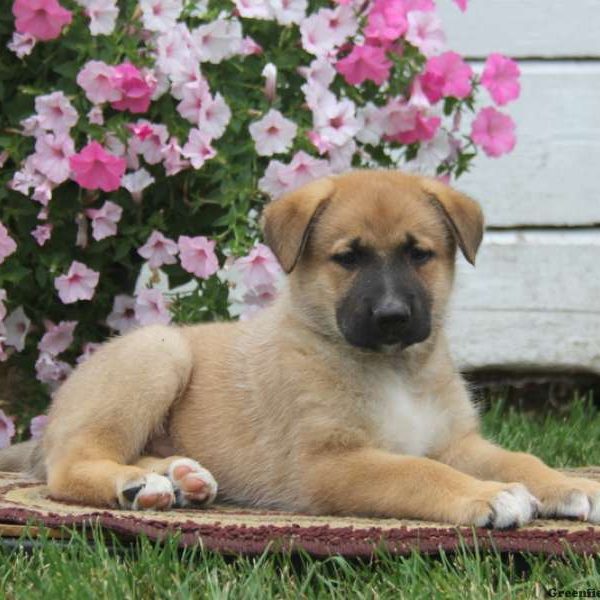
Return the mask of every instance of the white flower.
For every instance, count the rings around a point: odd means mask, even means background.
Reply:
[[[4,321],[6,339],[5,344],[14,347],[19,353],[25,348],[25,340],[30,328],[31,322],[25,313],[23,307],[19,306],[9,314],[9,315]]]
[[[223,135],[231,118],[231,111],[221,94],[217,93],[214,98],[211,97],[203,106],[201,111],[199,124],[203,132],[212,139],[218,139]]]
[[[110,35],[114,30],[119,11],[115,0],[85,0],[84,4],[86,13],[90,20],[90,32],[93,36],[100,35]]]
[[[140,0],[140,7],[142,11],[142,20],[144,28],[150,31],[167,32],[175,26],[183,8],[182,0]]]
[[[142,168],[138,170],[124,175],[121,180],[121,185],[131,193],[134,198],[139,199],[143,190],[155,182],[155,179],[146,169]]]
[[[407,167],[418,172],[430,175],[435,175],[438,167],[449,158],[453,150],[449,133],[440,128],[434,138],[425,142],[421,142],[418,152],[414,160],[407,163]]]
[[[292,121],[285,118],[277,109],[270,109],[261,119],[251,124],[249,127],[250,134],[255,143],[257,153],[262,156],[270,156],[276,153],[286,152],[290,147],[297,133],[297,125]]]
[[[277,22],[283,25],[300,24],[306,17],[306,12],[308,5],[307,0],[271,0],[270,3],[274,12]]]
[[[219,18],[207,24],[200,26],[192,31],[192,37],[194,41],[196,53],[200,62],[208,62],[216,64],[239,53],[241,50],[243,37],[241,23],[236,19],[227,19]]]
[[[234,0],[234,3],[240,15],[245,18],[263,19],[265,20],[272,19],[274,15],[271,6],[272,2],[268,0]]]
[[[190,160],[191,165],[196,169],[201,168],[207,160],[209,160],[216,155],[216,151],[210,144],[210,139],[201,131],[199,129],[193,128],[189,134],[188,140],[182,149],[182,155]]]
[[[335,146],[328,151],[330,168],[333,173],[340,173],[349,170],[352,166],[352,160],[357,148],[355,141],[352,139],[342,146]]]
[[[8,49],[15,53],[19,59],[31,53],[36,43],[36,39],[30,34],[26,33],[22,34],[17,32],[13,32],[12,40],[7,45]]]
[[[135,315],[135,299],[132,297],[124,295],[117,295],[114,299],[113,308],[110,314],[107,316],[106,323],[110,328],[117,331],[121,334],[124,334],[134,328],[138,324]]]
[[[367,102],[365,106],[361,108],[357,111],[357,117],[360,123],[360,127],[356,134],[356,139],[365,144],[377,145],[380,141],[381,137],[384,132],[383,122],[384,116],[382,109],[371,102]]]
[[[338,101],[333,97],[327,96],[324,102],[315,110],[313,108],[313,119],[315,128],[323,140],[337,146],[342,146],[352,139],[360,128],[360,124],[355,115],[355,106],[353,102],[347,99],[343,99]]]
[[[446,39],[442,28],[442,24],[440,19],[435,12],[410,11],[407,15],[408,29],[405,36],[406,40],[419,49],[424,56],[429,57],[442,52],[445,46]]]

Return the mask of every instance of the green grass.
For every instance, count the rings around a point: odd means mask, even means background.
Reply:
[[[533,555],[501,556],[493,552],[461,551],[455,554],[430,557],[414,554],[408,557],[379,556],[371,562],[348,561],[337,557],[318,561],[306,556],[264,556],[256,558],[227,558],[197,549],[179,550],[174,539],[160,545],[141,538],[134,546],[125,546],[113,539],[94,532],[95,541],[92,545],[79,533],[62,545],[48,540],[32,548],[0,548],[0,599],[70,599],[227,598],[251,599],[286,598],[474,598],[542,598],[550,588],[574,590],[600,589],[600,557],[547,558]],[[535,452],[549,463],[558,466],[575,466],[600,462],[600,412],[589,403],[577,399],[563,414],[533,417],[496,405],[484,416],[484,428],[487,435],[509,448]]]

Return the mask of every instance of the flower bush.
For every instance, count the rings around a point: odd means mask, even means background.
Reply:
[[[0,58],[0,308],[0,360],[8,359],[52,389],[110,333],[124,333],[139,324],[199,321],[250,316],[274,298],[282,273],[272,254],[259,240],[257,216],[263,203],[312,179],[356,167],[378,166],[407,168],[448,179],[462,175],[480,149],[494,158],[512,150],[516,141],[512,119],[497,108],[519,97],[519,67],[507,57],[492,53],[479,77],[459,54],[449,50],[432,0],[162,0],[13,0],[11,14],[0,14],[0,36],[8,48]],[[6,415],[0,412],[0,446],[11,438]],[[488,105],[477,112],[475,101],[480,95]],[[467,0],[453,0],[464,11]]]

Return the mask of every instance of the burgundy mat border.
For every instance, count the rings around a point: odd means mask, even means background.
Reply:
[[[181,546],[190,546],[200,543],[208,550],[231,554],[259,554],[268,549],[274,552],[288,552],[300,549],[316,557],[326,557],[334,554],[349,557],[371,558],[379,547],[397,556],[408,554],[413,550],[429,554],[457,550],[462,544],[466,547],[494,548],[501,552],[528,552],[552,555],[562,555],[569,551],[588,554],[600,553],[600,536],[593,527],[571,533],[567,529],[545,530],[532,530],[490,531],[485,529],[455,528],[399,528],[387,530],[375,527],[367,528],[291,525],[287,526],[261,525],[257,526],[212,524],[203,526],[188,520],[173,524],[158,520],[118,517],[104,510],[83,515],[63,516],[53,513],[44,515],[32,510],[20,508],[0,508],[0,520],[16,524],[41,523],[48,527],[55,527],[96,523],[120,535],[135,536],[142,532],[154,540],[161,540],[171,533],[179,532]]]

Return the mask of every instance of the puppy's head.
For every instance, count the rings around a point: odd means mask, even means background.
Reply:
[[[326,335],[342,337],[351,345],[365,349],[380,350],[390,347],[404,348],[425,341],[441,323],[452,285],[456,250],[458,246],[469,262],[473,263],[483,234],[483,216],[477,203],[438,181],[392,171],[356,171],[344,175],[315,181],[268,205],[262,215],[265,239],[290,277],[290,285],[293,308],[300,317]]]

